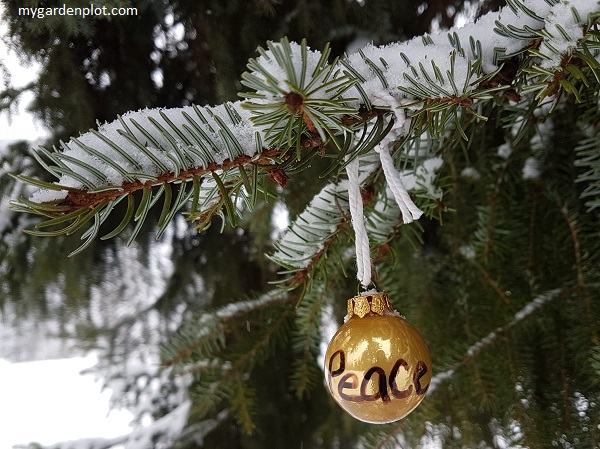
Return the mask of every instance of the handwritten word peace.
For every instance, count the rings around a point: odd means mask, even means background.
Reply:
[[[408,362],[401,358],[396,361],[391,370],[388,378],[384,369],[378,366],[374,366],[365,371],[362,380],[359,381],[357,374],[352,372],[344,373],[346,369],[346,357],[344,351],[340,349],[332,354],[329,360],[327,378],[330,391],[333,391],[333,378],[342,376],[339,380],[337,387],[338,393],[341,398],[345,400],[354,402],[373,401],[381,398],[383,402],[387,402],[391,400],[390,395],[398,399],[406,398],[414,392],[418,395],[423,395],[427,392],[429,385],[422,387],[420,380],[428,371],[427,365],[422,361],[418,361],[412,377],[412,384],[403,390],[399,390],[396,381],[400,369],[404,369],[407,373],[411,370]],[[375,374],[377,374],[377,393],[373,394],[367,394],[367,388],[369,383]],[[356,390],[360,385],[359,394],[348,394],[345,390]],[[333,368],[335,360],[339,358],[339,367],[334,370]]]

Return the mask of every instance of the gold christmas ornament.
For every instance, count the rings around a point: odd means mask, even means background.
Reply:
[[[351,416],[368,423],[389,423],[403,418],[416,408],[423,399],[429,387],[432,375],[432,365],[429,350],[419,331],[392,309],[387,293],[366,293],[348,300],[348,314],[345,322],[336,333],[329,344],[325,358],[325,379],[330,393],[337,403]]]

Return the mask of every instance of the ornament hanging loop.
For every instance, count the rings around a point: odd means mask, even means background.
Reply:
[[[359,157],[355,158],[347,163],[346,168],[348,179],[348,195],[352,226],[355,233],[355,245],[357,269],[357,278],[365,292],[372,283],[372,265],[368,235],[365,224],[363,204],[360,187]],[[395,168],[389,147],[393,145],[393,141],[403,129],[406,122],[406,117],[400,104],[396,100],[396,106],[393,110],[395,116],[390,119],[393,123],[390,131],[374,149],[379,155],[385,178],[396,202],[401,210],[403,222],[408,223],[419,218],[423,213],[413,202],[402,181],[401,173]]]
[[[356,158],[347,164],[346,169],[348,180],[349,206],[351,215],[352,226],[355,233],[355,245],[357,268],[357,278],[365,290],[367,289],[372,282],[371,276],[372,274],[372,265],[371,261],[369,241],[365,223],[362,197],[360,192],[359,171],[359,160]]]
[[[377,286],[374,281],[372,279],[368,285],[364,285],[360,282],[361,281],[357,282],[356,293],[357,291],[356,296],[359,296],[379,291],[378,290]]]

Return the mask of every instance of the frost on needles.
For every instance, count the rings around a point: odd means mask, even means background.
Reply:
[[[152,206],[162,207],[159,234],[182,209],[200,230],[209,225],[213,215],[226,214],[232,225],[245,208],[253,207],[267,177],[284,186],[289,176],[305,168],[310,158],[329,154],[333,161],[326,175],[340,175],[320,192],[283,237],[273,258],[279,263],[294,270],[308,268],[336,230],[344,211],[345,176],[342,171],[348,161],[360,158],[362,188],[374,182],[374,173],[381,168],[372,155],[383,141],[391,152],[398,170],[414,178],[425,171],[419,182],[411,183],[408,190],[418,197],[419,207],[430,214],[441,195],[434,185],[440,146],[449,129],[455,129],[466,139],[460,122],[466,117],[483,121],[482,106],[500,96],[509,101],[558,99],[561,92],[578,94],[575,84],[588,80],[582,70],[588,70],[596,78],[600,77],[598,36],[591,29],[600,14],[598,1],[514,0],[499,12],[488,13],[473,24],[381,47],[369,45],[353,54],[331,61],[328,47],[321,52],[310,49],[305,42],[269,42],[256,59],[251,59],[241,81],[248,91],[240,94],[244,100],[212,107],[189,107],[169,109],[147,109],[129,113],[61,145],[61,149],[38,149],[33,153],[43,167],[58,179],[54,184],[22,176],[17,177],[40,188],[28,199],[22,198],[12,204],[13,209],[46,217],[31,233],[39,235],[71,234],[88,225],[81,251],[99,235],[100,227],[118,203],[127,199],[127,211],[119,227],[102,237],[109,238],[121,232],[131,220],[136,222],[131,242]],[[382,218],[381,211],[392,211],[387,228],[399,222],[398,212],[388,201],[389,192],[382,191],[373,198],[371,223]],[[522,54],[519,76],[504,71],[508,60]],[[308,235],[321,246],[302,245]],[[137,191],[144,193],[137,204],[132,195]],[[328,226],[320,226],[320,219],[327,219]]]

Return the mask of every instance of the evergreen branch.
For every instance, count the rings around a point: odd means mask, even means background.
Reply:
[[[47,218],[32,231],[40,235],[82,234],[82,250],[98,236],[101,225],[127,197],[126,214],[117,227],[102,238],[116,236],[133,220],[132,242],[153,207],[159,208],[158,238],[179,211],[191,203],[189,219],[205,230],[214,215],[226,213],[232,226],[245,207],[253,208],[268,176],[284,188],[287,177],[307,169],[314,157],[328,157],[332,162],[321,176],[336,176],[350,160],[359,158],[368,232],[373,246],[383,249],[402,223],[398,209],[387,191],[373,149],[382,142],[393,145],[395,164],[411,182],[411,193],[430,216],[443,209],[444,179],[436,174],[442,158],[457,149],[468,162],[477,155],[492,163],[496,186],[481,209],[474,238],[486,263],[470,275],[488,284],[507,305],[511,303],[500,287],[507,281],[490,271],[495,249],[510,238],[512,244],[522,237],[516,228],[502,229],[500,185],[504,188],[505,164],[468,147],[485,142],[472,132],[474,122],[484,120],[501,124],[514,135],[513,144],[527,140],[548,110],[538,102],[552,95],[553,106],[570,106],[565,100],[590,101],[596,111],[600,77],[598,21],[598,2],[547,0],[543,1],[508,0],[508,7],[460,30],[452,30],[385,47],[367,47],[339,61],[329,62],[329,48],[322,53],[310,51],[305,43],[270,42],[250,64],[244,79],[246,101],[217,107],[137,112],[62,145],[62,152],[39,150],[33,155],[59,184],[20,177],[43,191],[32,198],[15,202],[13,208]],[[291,300],[285,292],[270,292],[280,299],[257,299],[203,314],[180,330],[164,352],[165,364],[195,375],[199,408],[216,410],[229,395],[232,410],[248,432],[252,430],[252,394],[248,394],[248,375],[285,331],[291,309],[286,309],[271,323],[248,336],[235,334],[249,314]],[[300,395],[311,386],[323,302],[321,296],[340,272],[328,269],[338,261],[340,271],[350,264],[348,246],[347,181],[341,177],[331,181],[310,203],[278,243],[273,259],[289,271],[291,288],[303,281],[310,291],[296,309],[296,331],[291,344],[298,357],[294,362],[293,384]],[[539,288],[540,277],[526,273],[531,287],[543,292],[500,327],[478,324],[482,337],[461,356],[439,364],[448,368],[433,378],[431,391],[469,364],[475,364],[478,384],[486,397],[493,397],[482,360],[484,351],[567,289]],[[583,184],[580,190],[572,189],[592,211],[600,203],[597,135],[579,142],[572,177]],[[597,276],[597,245],[586,242],[580,222],[584,216],[561,207],[571,239],[556,243],[574,250],[578,288],[584,284],[585,276]],[[568,345],[559,342],[562,398],[566,403],[570,386],[565,355]],[[589,328],[595,324],[591,293],[583,302]],[[584,135],[594,131],[598,118],[583,120]],[[399,440],[397,425],[378,444]],[[409,114],[409,120],[396,127],[388,117]],[[485,36],[496,22],[496,37]],[[417,225],[402,228],[418,234]],[[522,195],[524,183],[513,183]],[[531,141],[528,150],[539,156]],[[536,187],[548,181],[543,178],[535,181]],[[494,179],[484,179],[481,184],[494,184]],[[471,138],[468,144],[453,137]],[[530,227],[539,221],[531,214]],[[550,164],[544,160],[544,177]],[[515,160],[527,151],[515,152]],[[517,204],[529,205],[528,197]],[[585,223],[596,225],[594,216]],[[534,264],[532,250],[528,262]]]
[[[293,335],[293,349],[296,356],[293,363],[291,379],[292,387],[299,399],[308,393],[321,377],[321,372],[316,363],[315,359],[319,349],[321,317],[324,298],[324,290],[315,288],[309,293],[303,296],[302,300],[296,308],[295,320],[296,328]]]
[[[312,273],[326,256],[329,249],[343,232],[349,222],[348,190],[347,180],[343,179],[337,182],[326,185],[289,227],[287,232],[277,242],[275,252],[269,257],[286,270],[279,274],[288,274],[292,277],[281,281],[292,289],[310,279]],[[370,207],[367,216],[367,225],[370,232],[379,237],[376,241],[380,244],[387,242],[395,229],[403,221],[391,194],[385,193],[385,186],[379,186],[383,191],[379,196],[374,194],[363,198],[363,202]],[[441,165],[441,158],[428,158],[422,155],[412,169],[408,168],[403,172],[407,189],[413,191],[424,204],[437,203],[442,199],[442,192],[433,187],[436,171]],[[376,192],[377,174],[380,170],[379,158],[374,152],[366,151],[359,156],[359,180],[364,191]],[[405,142],[409,149],[418,144],[411,140]],[[433,208],[426,207],[431,213]],[[400,150],[395,155],[401,155]]]
[[[38,202],[22,198],[12,203],[12,207],[21,211],[44,215],[52,220],[61,218],[67,221],[92,210],[93,214],[100,213],[107,202],[117,202],[125,196],[130,196],[140,190],[145,193],[134,217],[136,224],[129,242],[133,240],[141,229],[150,208],[154,206],[164,191],[166,184],[180,184],[180,195],[175,203],[164,203],[157,238],[161,235],[180,209],[184,207],[188,199],[192,198],[190,220],[200,220],[198,230],[206,229],[213,215],[220,213],[222,205],[227,206],[230,222],[235,223],[235,211],[230,196],[251,195],[248,205],[255,204],[259,178],[265,175],[273,176],[280,171],[279,167],[283,166],[294,171],[294,158],[285,150],[263,150],[257,155],[238,154],[232,159],[225,159],[221,162],[214,161],[202,166],[183,169],[178,164],[185,162],[183,152],[173,159],[174,171],[125,182],[120,186],[109,186],[93,189],[67,187],[31,180],[33,184],[47,189],[43,195],[53,197],[49,190],[56,191],[59,198]],[[65,161],[73,162],[79,159],[56,152],[51,153],[43,149],[39,151],[56,164],[47,168],[56,174],[65,173],[72,178],[84,178],[69,168]],[[322,149],[325,143],[318,137],[304,136],[301,141],[302,152],[309,154]],[[362,113],[360,117],[346,117],[341,124],[345,127],[354,125],[386,112],[373,110]],[[73,140],[80,152],[79,156],[86,160],[98,153],[85,143],[83,136]],[[254,174],[252,180],[245,178],[247,188],[243,192],[231,168],[245,171],[249,165]],[[128,128],[123,118],[120,122],[126,129],[118,129],[117,133],[131,141],[137,139],[131,129],[143,130],[142,126],[132,117],[133,128]],[[213,190],[210,182],[201,182],[209,173],[219,178],[225,174],[235,185],[226,187],[217,181]],[[138,141],[136,146],[160,169],[166,168],[166,164]],[[107,145],[112,149],[118,147],[117,143],[98,133],[92,133],[86,138],[98,138],[96,143]],[[104,239],[113,237],[123,231],[132,217],[127,212],[122,222],[114,231],[105,235]],[[233,133],[222,132],[223,139],[236,149],[231,154],[240,153],[240,148]],[[101,174],[90,162],[74,162],[97,177]],[[188,180],[195,180],[196,184],[188,195],[183,195]],[[148,118],[163,135],[167,132],[166,128],[158,124],[157,119]],[[126,173],[126,179],[140,178],[137,173],[127,172],[122,168],[121,174]],[[200,110],[196,109],[205,126],[213,127]],[[225,127],[224,121],[215,115],[213,121]],[[212,201],[217,190],[219,191],[221,203]],[[36,233],[36,235],[58,235],[55,233]],[[64,198],[60,197],[65,189],[69,190]],[[57,221],[51,221],[44,226],[55,225]],[[22,181],[30,182],[28,177],[20,177]],[[154,187],[160,187],[156,194],[152,194]],[[152,137],[152,144],[158,143],[156,137]],[[288,175],[283,172],[282,183]],[[235,119],[235,115],[231,111],[229,115]],[[233,106],[227,110],[233,111]]]
[[[39,149],[34,156],[47,171],[59,179],[56,187],[40,190],[29,200],[13,202],[14,209],[47,216],[52,219],[82,210],[73,221],[78,228],[81,217],[107,217],[107,205],[140,190],[144,193],[134,216],[133,239],[139,231],[149,211],[165,191],[165,184],[181,183],[181,201],[164,202],[160,217],[159,236],[188,198],[194,203],[189,219],[200,219],[199,229],[205,228],[215,214],[223,214],[223,206],[232,225],[238,212],[231,198],[241,198],[250,207],[255,202],[259,179],[267,175],[284,187],[289,173],[305,169],[316,152],[334,151],[335,161],[326,173],[338,172],[347,160],[369,151],[385,136],[385,132],[363,133],[356,146],[347,138],[371,120],[399,107],[416,109],[404,129],[395,130],[395,139],[417,140],[426,130],[433,139],[442,140],[450,126],[466,140],[465,124],[473,120],[485,120],[481,104],[492,104],[501,92],[508,98],[532,93],[539,99],[553,94],[558,102],[561,93],[571,93],[579,100],[582,89],[591,89],[590,77],[599,78],[598,5],[578,2],[565,9],[561,2],[512,2],[498,13],[490,13],[474,25],[383,47],[368,46],[342,60],[329,62],[330,50],[326,46],[322,53],[310,50],[305,41],[298,44],[283,39],[258,50],[260,57],[251,60],[241,82],[252,91],[240,94],[247,100],[213,107],[193,107],[133,112],[60,145],[63,151]],[[290,254],[300,254],[292,246],[282,243],[273,257],[285,266]],[[529,51],[516,70],[504,71],[500,65],[510,57]],[[328,205],[333,223],[341,224],[340,210],[331,209],[331,199],[344,203],[344,192],[333,192]],[[480,45],[491,24],[497,22],[495,48]],[[188,180],[196,180],[189,195],[184,191]],[[216,182],[197,185],[209,174]],[[96,218],[86,236],[95,235]],[[323,212],[315,210],[318,219],[330,219]],[[428,58],[428,50],[434,49],[439,58]],[[312,256],[307,256],[301,262],[309,266]],[[291,232],[302,235],[301,227]],[[315,240],[322,246],[328,239]],[[500,74],[508,78],[498,83]],[[57,235],[54,230],[41,235]],[[50,209],[35,204],[50,204]],[[252,171],[252,178],[242,175]]]
[[[578,175],[576,182],[581,183],[586,183],[587,187],[581,192],[580,198],[586,200],[585,204],[588,208],[587,211],[590,212],[600,206],[600,135],[597,134],[591,137],[588,137],[582,140],[575,149],[576,155],[575,165],[587,169],[586,171]]]
[[[194,402],[195,412],[203,416],[210,411],[218,407],[225,398],[230,402],[230,409],[246,433],[251,434],[254,428],[253,417],[254,413],[253,409],[254,395],[247,381],[249,373],[269,355],[270,350],[287,335],[287,325],[292,308],[288,306],[282,311],[278,310],[277,319],[270,323],[261,330],[252,332],[251,338],[235,339],[234,328],[241,323],[248,323],[247,318],[248,314],[272,309],[274,305],[290,303],[290,298],[286,292],[278,289],[262,295],[256,299],[231,303],[215,311],[204,313],[197,319],[187,321],[184,325],[163,349],[163,367],[172,367],[179,373],[193,374],[198,381],[194,391],[196,399]]]
[[[22,94],[35,88],[36,84],[35,82],[30,82],[25,85],[20,87],[10,87],[0,91],[0,112],[8,111],[9,115],[12,109],[12,108],[17,106],[19,102],[19,98]]]
[[[264,327],[264,331],[252,332],[252,338],[243,338],[248,341],[241,342],[241,352],[236,352],[236,341],[229,341],[228,346],[219,348],[224,356],[231,360],[221,361],[217,364],[211,358],[205,363],[196,363],[184,365],[184,371],[198,375],[201,383],[197,392],[198,398],[195,402],[197,409],[207,411],[213,408],[226,396],[230,404],[230,408],[246,433],[251,434],[254,428],[253,418],[254,412],[253,408],[254,394],[247,381],[249,373],[269,355],[269,350],[287,334],[286,324],[289,319],[289,314],[293,309],[287,306],[284,312],[278,313],[277,320]],[[239,305],[245,310],[229,311],[224,310],[216,313],[223,319],[231,320],[227,325],[226,333],[231,336],[233,321],[248,322],[240,318],[245,314],[274,306],[271,298],[265,294],[261,300],[243,303],[230,304],[227,308],[232,309]],[[277,298],[277,292],[273,292]]]
[[[512,321],[492,331],[480,340],[469,347],[462,359],[457,362],[450,368],[436,375],[432,378],[429,390],[429,394],[433,393],[441,383],[451,378],[456,372],[461,367],[467,364],[476,357],[483,350],[494,343],[498,337],[504,335],[523,320],[531,315],[547,303],[561,296],[566,291],[560,287],[559,289],[550,290],[535,297],[524,307],[515,314]]]
[[[224,343],[223,337],[228,323],[238,319],[244,315],[279,303],[283,303],[290,300],[287,292],[277,289],[252,300],[234,302],[214,311],[201,314],[197,319],[189,320],[187,326],[182,327],[168,345],[164,346],[162,359],[164,367],[184,364],[191,360],[211,358],[216,350],[223,347]]]
[[[499,338],[506,334],[512,329],[541,308],[548,303],[562,296],[566,290],[562,288],[550,290],[535,297],[524,307],[516,313],[511,321],[495,329],[479,340],[468,348],[461,359],[457,361],[449,368],[433,376],[428,391],[428,395],[436,394],[435,392],[441,384],[453,378],[457,372],[461,368],[475,360],[482,351],[496,343]],[[397,423],[389,426],[376,434],[374,438],[365,441],[371,449],[386,447],[390,443],[402,438],[402,433],[403,421]]]
[[[232,372],[245,373],[253,369],[253,367],[262,362],[269,354],[269,349],[272,349],[276,344],[284,339],[287,334],[287,326],[290,314],[294,309],[290,307],[286,307],[286,309],[277,315],[277,319],[273,322],[269,322],[269,324],[252,343],[250,347],[243,349],[242,353],[236,356],[232,361]],[[290,297],[284,298],[290,303]]]
[[[231,387],[231,410],[246,435],[251,435],[255,428],[254,419],[253,421],[254,409],[255,393],[253,389],[248,386],[246,382],[244,382],[237,376]]]
[[[573,250],[575,261],[575,265],[577,273],[577,285],[581,288],[585,287],[585,281],[582,266],[582,258],[580,240],[578,236],[579,232],[578,231],[577,216],[569,213],[567,206],[563,204],[559,204],[560,211],[564,219],[568,226],[573,244]]]
[[[285,37],[279,43],[267,42],[268,51],[258,48],[261,58],[249,60],[248,67],[251,71],[242,74],[242,84],[254,91],[240,94],[241,96],[253,99],[243,104],[253,115],[251,119],[256,126],[268,127],[265,134],[265,141],[268,146],[279,148],[283,147],[299,149],[302,137],[306,132],[316,132],[324,142],[330,137],[346,130],[340,119],[346,115],[356,115],[359,111],[347,105],[351,99],[342,96],[356,81],[340,71],[335,71],[336,62],[327,63],[330,52],[328,44],[320,55],[316,52],[309,51],[305,39],[300,44],[290,43]],[[297,67],[297,61],[301,64]]]
[[[275,252],[269,257],[275,262],[286,269],[285,274],[293,274],[293,278],[288,280],[290,288],[294,288],[306,280],[310,272],[321,257],[326,253],[327,249],[333,242],[339,232],[347,222],[348,204],[345,181],[338,183],[332,183],[323,188],[320,193],[316,195],[304,212],[300,214],[277,243]]]
[[[253,418],[254,412],[255,393],[247,381],[249,374],[256,365],[261,363],[269,354],[269,350],[277,343],[282,340],[287,333],[286,323],[289,319],[289,315],[293,309],[288,306],[283,312],[278,314],[277,320],[267,326],[265,331],[261,332],[252,342],[250,347],[244,348],[241,354],[234,354],[231,361],[222,361],[217,365],[211,362],[202,364],[204,369],[209,366],[216,375],[202,390],[197,392],[200,396],[195,405],[198,409],[209,410],[215,407],[216,403],[220,401],[221,392],[225,392],[230,404],[230,409],[246,434],[251,435],[255,427]],[[193,369],[187,368],[188,372],[199,374],[198,363],[194,363]],[[271,307],[273,303],[267,305],[261,304],[259,308],[254,307],[246,312],[255,311],[263,307]],[[204,378],[208,373],[202,373]]]
[[[270,352],[275,345],[285,340],[285,336],[288,330],[287,326],[290,314],[294,310],[288,306],[284,311],[279,313],[277,318],[274,322],[270,322],[264,331],[260,333],[249,348],[244,349],[242,353],[232,360],[231,367],[217,382],[222,383],[224,388],[230,391],[230,407],[234,415],[246,434],[251,435],[255,427],[253,418],[254,412],[254,402],[255,394],[253,389],[248,386],[247,379],[249,374],[255,366],[260,364],[268,357]]]

